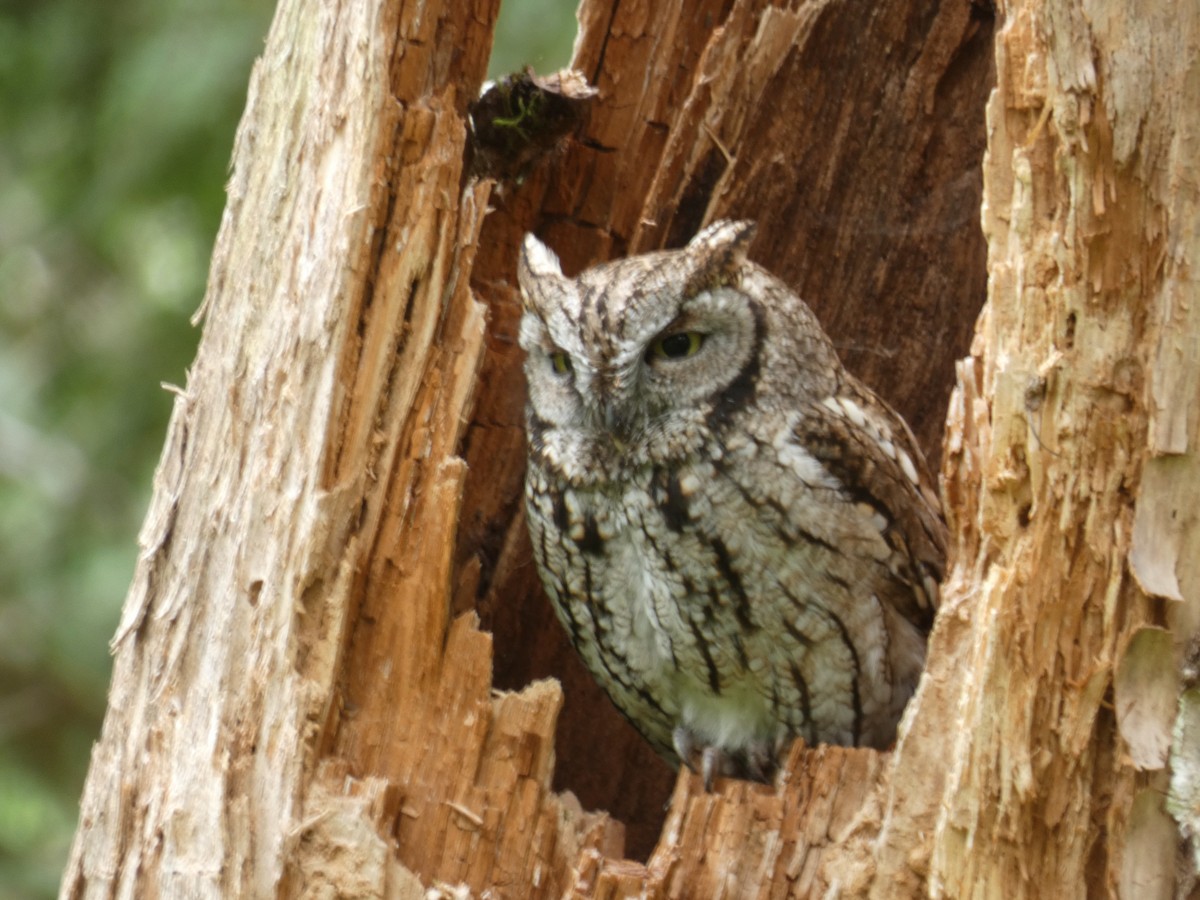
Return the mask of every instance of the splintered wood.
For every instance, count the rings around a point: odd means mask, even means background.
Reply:
[[[685,4],[584,0],[575,65],[598,92],[573,141],[512,160],[495,140],[483,171],[517,176],[502,187],[468,173],[469,109],[483,80],[497,4],[282,1],[249,90],[204,306],[201,348],[174,409],[119,630],[109,708],[92,760],[62,897],[332,897],[1171,897],[1189,875],[1163,796],[1190,836],[1198,833],[1194,713],[1175,723],[1173,697],[1200,677],[1176,662],[1197,625],[1200,487],[1195,445],[1200,305],[1193,301],[1197,235],[1195,70],[1200,7],[1156,0],[1131,19],[1085,14],[1073,0],[1004,3],[999,31],[988,3],[714,0]],[[578,664],[537,584],[519,504],[524,458],[514,262],[522,234],[536,229],[573,272],[602,258],[679,243],[719,215],[759,220],[752,256],[788,280],[819,314],[851,367],[903,411],[935,457],[950,404],[942,470],[953,557],[925,674],[892,752],[795,747],[776,786],[723,781],[708,795],[690,772],[674,777],[612,709]]]

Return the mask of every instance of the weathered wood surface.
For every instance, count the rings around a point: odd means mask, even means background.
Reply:
[[[465,465],[455,454],[475,387],[487,316],[467,285],[490,190],[487,184],[464,185],[465,109],[484,76],[496,5],[284,2],[253,75],[204,307],[204,334],[187,386],[179,392],[141,543],[141,558],[114,647],[116,659],[109,709],[83,798],[80,825],[62,887],[63,897],[421,896],[423,883],[516,883],[560,891],[582,846],[619,852],[620,827],[548,792],[560,689],[544,683],[517,695],[492,694],[490,641],[469,616],[449,616],[453,537]]]
[[[250,89],[207,295],[202,346],[175,409],[119,634],[110,706],[92,764],[62,896],[414,896],[460,889],[499,897],[752,896],[1173,896],[1177,835],[1162,806],[1181,645],[1197,630],[1196,421],[1200,328],[1191,272],[1197,244],[1197,54],[1200,12],[1160,0],[1107,14],[1069,0],[981,3],[700,1],[687,5],[584,0],[576,64],[601,91],[578,140],[502,191],[465,176],[466,107],[483,77],[496,5],[282,2]],[[952,384],[943,472],[956,548],[926,676],[894,753],[795,747],[778,788],[729,781],[707,796],[693,776],[672,777],[582,673],[537,587],[518,505],[523,455],[514,260],[520,234],[535,228],[573,270],[605,257],[681,242],[706,220],[726,214],[760,221],[752,256],[786,277],[815,308],[852,366],[901,408],[936,455]]]
[[[955,738],[933,824],[928,886],[945,895],[1172,897],[1175,893],[1175,841],[1163,808],[1166,752],[1144,752],[1150,723],[1122,715],[1121,701],[1146,709],[1178,676],[1176,651],[1155,683],[1136,685],[1122,676],[1133,638],[1156,626],[1177,622],[1180,646],[1195,632],[1198,557],[1182,546],[1200,486],[1195,452],[1200,313],[1183,297],[1197,247],[1196,220],[1196,90],[1200,15],[1167,2],[1106,9],[1103,15],[1068,1],[1008,3],[997,46],[999,90],[990,101],[983,223],[989,246],[990,297],[951,407],[948,477],[952,530],[961,535],[945,631],[962,629],[963,654],[949,654],[931,673],[946,676]],[[1153,571],[1136,558],[1139,531],[1155,545]],[[897,820],[913,822],[912,806],[896,806]],[[1183,588],[1171,603],[1166,574]],[[907,767],[901,747],[894,782]]]

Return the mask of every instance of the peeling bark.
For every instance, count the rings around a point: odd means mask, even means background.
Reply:
[[[690,5],[584,0],[575,65],[600,92],[580,133],[515,184],[498,185],[467,173],[468,107],[483,77],[496,7],[439,2],[282,3],[250,88],[204,306],[201,348],[175,406],[119,631],[108,715],[94,755],[61,896],[417,896],[460,889],[500,897],[874,896],[1175,897],[1193,889],[1196,833],[1197,534],[1200,304],[1195,303],[1200,13],[1189,4],[1014,0],[993,13],[983,2],[702,0]],[[519,503],[524,458],[514,265],[520,235],[535,229],[573,271],[602,258],[679,243],[721,215],[760,221],[752,256],[792,283],[817,311],[850,365],[902,410],[935,456],[945,427],[942,477],[955,546],[925,676],[893,752],[795,746],[776,787],[724,780],[711,795],[688,773],[675,778],[610,707],[575,659],[536,583]]]

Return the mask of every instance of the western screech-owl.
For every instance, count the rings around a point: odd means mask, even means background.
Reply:
[[[894,741],[898,720],[920,677],[944,562],[946,532],[925,460],[902,419],[844,368],[811,311],[785,284],[746,258],[753,223],[720,221],[703,231],[682,250],[652,253],[596,266],[571,279],[562,275],[557,256],[530,234],[518,263],[524,310],[520,331],[529,390],[526,506],[534,553],[543,583],[576,649],[620,710],[663,755],[702,770],[708,787],[717,773],[765,779],[788,739],[882,748]]]

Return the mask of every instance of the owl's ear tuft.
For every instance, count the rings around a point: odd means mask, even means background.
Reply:
[[[517,276],[521,281],[521,287],[526,287],[526,283],[534,278],[563,278],[563,268],[552,250],[531,234],[527,234],[521,246],[521,259],[517,266]]]
[[[530,233],[525,235],[518,261],[518,279],[524,307],[543,315],[547,307],[554,306],[562,295],[566,280],[562,273],[559,259],[551,249]]]
[[[744,259],[749,246],[755,235],[757,227],[755,222],[748,220],[727,220],[722,219],[714,222],[700,231],[688,244],[689,249],[702,250],[708,253],[716,253],[722,251],[738,254]]]
[[[687,282],[687,294],[691,295],[717,286],[735,283],[746,260],[749,247],[756,233],[756,223],[746,220],[718,220],[699,232],[687,245],[687,251],[696,261],[696,266]]]

